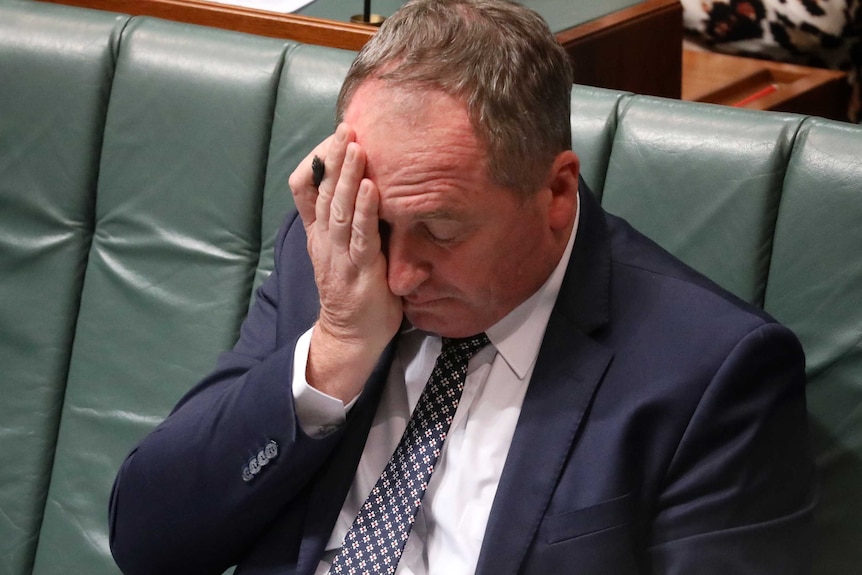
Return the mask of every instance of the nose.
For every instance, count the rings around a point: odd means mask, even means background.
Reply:
[[[420,246],[406,235],[391,233],[387,241],[388,275],[388,282],[391,292],[400,297],[407,296],[416,290],[430,275],[431,264],[422,257]]]

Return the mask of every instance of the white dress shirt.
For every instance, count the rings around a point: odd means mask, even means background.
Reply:
[[[463,393],[446,440],[396,571],[396,575],[467,575],[475,572],[487,522],[539,349],[567,267],[577,229],[577,218],[565,253],[547,281],[536,293],[487,331],[491,344],[471,359]],[[393,363],[354,479],[315,575],[325,575],[356,515],[388,462],[406,427],[410,414],[418,401],[442,347],[442,338],[410,327],[400,335]],[[298,417],[304,430],[312,435],[325,434],[345,422],[345,414],[351,407],[310,387],[304,379],[311,329],[299,341],[296,349],[293,389]]]

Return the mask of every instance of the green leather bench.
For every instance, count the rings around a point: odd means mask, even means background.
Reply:
[[[232,344],[255,288],[270,270],[274,233],[292,202],[285,182],[296,163],[332,129],[333,100],[353,53],[169,22],[19,0],[0,0],[0,464],[0,575],[117,574],[108,550],[107,501],[114,474],[127,452],[213,364],[218,353]],[[807,352],[811,422],[822,479],[821,504],[817,515],[816,574],[847,575],[862,572],[862,128],[813,118],[745,111],[576,87],[573,98],[574,147],[582,155],[584,176],[609,210],[621,214],[668,249],[746,299],[759,304],[799,333]]]

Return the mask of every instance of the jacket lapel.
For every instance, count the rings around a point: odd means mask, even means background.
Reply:
[[[589,334],[607,322],[610,273],[610,245],[604,214],[585,184],[581,181],[580,220],[575,244],[563,284],[543,341],[488,522],[476,572],[480,575],[499,575],[517,572],[536,533],[574,441],[583,425],[594,394],[612,358],[613,352],[591,340]]]

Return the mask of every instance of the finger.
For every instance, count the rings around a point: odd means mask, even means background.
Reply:
[[[297,167],[289,178],[288,183],[294,198],[294,202],[305,225],[310,226],[315,221],[315,206],[318,195],[318,189],[313,184],[313,175],[311,167],[312,159],[316,156],[324,160],[335,136],[331,135],[315,147]]]
[[[348,144],[340,175],[330,206],[329,230],[331,241],[334,247],[343,253],[347,253],[350,247],[352,228],[358,190],[365,171],[365,154],[361,147],[356,142]]]
[[[324,177],[320,185],[317,189],[318,196],[315,206],[315,214],[316,220],[322,231],[328,230],[330,219],[330,207],[335,190],[338,184],[348,144],[354,141],[355,135],[352,129],[346,124],[342,123],[338,127],[324,157],[325,171]]]
[[[369,266],[375,262],[381,252],[381,239],[379,229],[379,194],[375,185],[370,179],[363,179],[359,186],[354,213],[350,245],[350,255],[351,259],[357,267]]]

